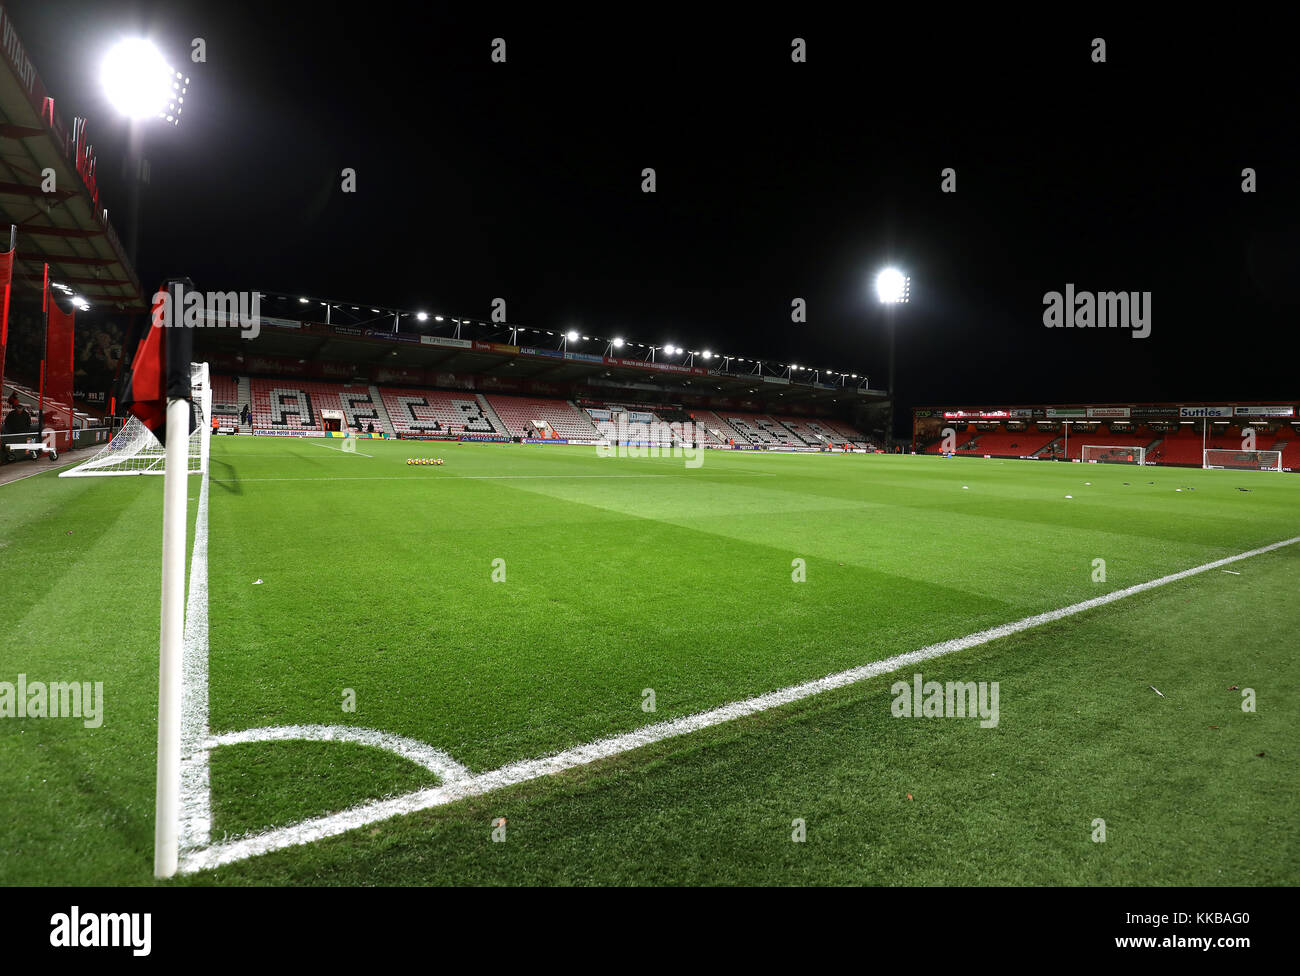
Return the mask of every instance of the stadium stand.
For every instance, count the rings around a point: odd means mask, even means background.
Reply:
[[[255,378],[250,381],[252,424],[254,430],[270,430],[291,432],[324,431],[320,413],[324,409],[342,410],[349,428],[364,428],[371,422],[380,430],[383,423],[368,386],[350,385],[298,380],[271,380]]]
[[[1044,433],[1033,431],[1008,432],[1001,430],[992,432],[979,432],[972,448],[965,450],[959,449],[958,453],[1012,457],[1032,457],[1052,443],[1059,435],[1052,433]]]
[[[525,436],[528,430],[539,422],[544,422],[563,439],[594,440],[601,436],[588,415],[568,401],[501,395],[490,395],[485,398],[512,436]]]
[[[458,436],[463,433],[507,436],[507,430],[498,425],[475,394],[405,388],[380,387],[381,401],[391,423],[394,433],[399,436],[442,434]]]
[[[696,409],[694,413],[696,423],[705,429],[713,439],[723,442],[733,440],[737,444],[748,444],[749,440],[745,436],[723,420],[718,414],[712,411]]]
[[[780,442],[766,429],[757,423],[757,418],[752,415],[739,414],[734,412],[726,412],[721,415],[727,424],[742,435],[747,443],[765,446],[779,446]]]
[[[211,383],[214,412],[218,411],[226,412],[238,412],[238,386],[234,377],[212,375]],[[222,407],[230,409],[222,411]]]

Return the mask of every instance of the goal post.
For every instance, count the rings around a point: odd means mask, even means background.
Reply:
[[[67,471],[60,472],[59,477],[121,476],[132,475],[163,475],[165,470],[166,454],[164,446],[136,416],[132,415],[111,440],[92,457]],[[193,363],[191,367],[192,406],[195,429],[188,437],[187,466],[189,475],[207,472],[210,450],[212,396],[208,363]]]
[[[1098,445],[1083,445],[1081,452],[1081,460],[1086,463],[1114,463],[1144,465],[1146,461],[1146,449],[1140,446]]]
[[[1255,470],[1282,471],[1281,452],[1272,450],[1206,449],[1203,452],[1203,468],[1210,469]]]

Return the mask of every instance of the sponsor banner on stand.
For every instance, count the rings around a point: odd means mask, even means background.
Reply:
[[[420,342],[423,337],[389,331],[373,330],[367,330],[366,335],[371,338],[389,341],[395,341],[415,344]]]
[[[1088,418],[1101,418],[1128,419],[1130,415],[1130,409],[1127,407],[1090,407],[1086,409]]]
[[[469,349],[473,348],[474,344],[471,340],[459,339],[447,337],[433,336],[424,335],[419,337],[420,343],[430,345],[453,348]]]
[[[519,346],[479,340],[475,340],[473,344],[474,351],[488,352],[506,355],[517,355],[521,352]]]
[[[994,420],[1002,420],[1008,418],[1011,414],[1006,410],[977,410],[971,411],[956,410],[952,411],[945,411],[943,415],[944,419],[961,420],[977,420],[981,419]]]
[[[1238,416],[1243,416],[1273,418],[1288,418],[1294,416],[1294,407],[1290,406],[1237,406],[1234,413]]]
[[[1083,418],[1087,416],[1087,412],[1085,408],[1060,408],[1050,407],[1046,409],[1046,416],[1049,418]]]
[[[1132,418],[1175,418],[1179,416],[1179,408],[1175,407],[1154,407],[1140,406],[1142,407],[1132,407],[1131,414]]]
[[[552,359],[564,359],[563,353],[559,350],[543,349],[535,347],[520,347],[520,352],[522,355]]]
[[[662,363],[653,363],[639,360],[611,357],[603,357],[604,364],[608,365],[677,373],[698,376],[709,376],[709,371],[702,368]]]
[[[1234,414],[1231,406],[1205,406],[1191,407],[1181,406],[1179,410],[1179,417],[1185,419],[1214,418],[1229,418]]]

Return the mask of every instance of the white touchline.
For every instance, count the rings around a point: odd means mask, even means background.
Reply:
[[[354,807],[348,810],[190,852],[182,857],[180,869],[185,873],[221,866],[262,854],[331,837],[365,825],[449,803],[568,770],[652,744],[794,702],[1005,637],[1150,590],[1300,542],[1299,536],[1231,556],[1068,606],[820,678],[679,719],[652,724],[627,733],[605,738],[548,756],[512,763],[495,770],[445,782],[438,786]]]
[[[209,479],[205,471],[202,476],[195,518],[195,531],[187,601],[182,659],[181,758],[181,781],[179,846],[182,852],[205,846],[210,842],[211,821],[208,736],[209,707],[208,692],[209,631],[208,624],[208,525]]]

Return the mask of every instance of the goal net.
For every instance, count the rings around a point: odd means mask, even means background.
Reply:
[[[1206,449],[1203,453],[1203,468],[1210,469],[1261,470],[1281,471],[1281,451],[1267,450]]]
[[[1081,460],[1087,463],[1117,463],[1142,465],[1146,463],[1146,451],[1144,447],[1103,445],[1084,445],[1082,449]]]
[[[92,457],[78,466],[60,473],[60,477],[144,475],[163,475],[165,468],[166,447],[133,415],[106,445]],[[192,410],[195,430],[189,435],[188,456],[188,474],[206,472],[210,447],[211,399],[210,377],[207,363],[191,364]]]

